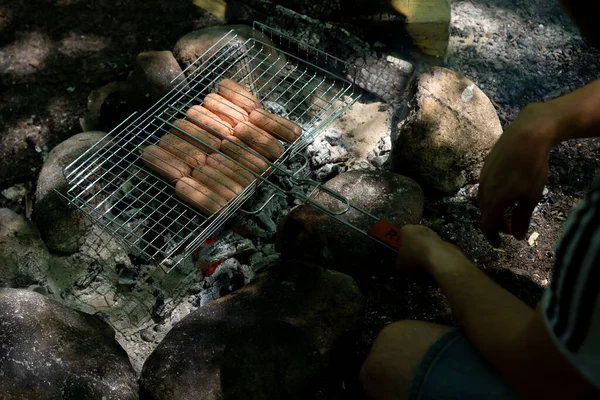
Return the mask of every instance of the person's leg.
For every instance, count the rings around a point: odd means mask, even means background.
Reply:
[[[457,328],[420,321],[399,321],[389,325],[383,329],[377,337],[367,358],[361,369],[360,378],[366,393],[371,397],[378,400],[397,399],[404,399],[410,386],[416,368],[425,353],[441,336]]]

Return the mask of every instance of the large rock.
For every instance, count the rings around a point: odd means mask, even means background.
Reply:
[[[151,51],[140,53],[136,58],[133,71],[125,81],[120,83],[117,88],[109,87],[105,89],[112,91],[106,97],[100,108],[98,125],[102,130],[109,131],[113,129],[134,112],[143,112],[159,100],[173,88],[184,80],[183,74],[177,78],[182,72],[181,68],[170,51]]]
[[[87,109],[83,118],[80,119],[80,124],[83,131],[92,131],[100,129],[100,114],[102,105],[107,97],[111,94],[120,89],[122,82],[114,81],[92,91],[88,97],[87,102]]]
[[[415,178],[425,189],[448,193],[454,192],[467,183],[477,179],[485,157],[501,134],[502,128],[495,110],[487,96],[471,81],[462,75],[444,68],[433,68],[432,72],[422,74],[414,84],[412,99],[409,103],[409,116],[398,125],[397,138],[393,144],[391,159],[393,171]]]
[[[223,45],[228,43],[232,45],[231,47],[225,47],[230,50],[222,54],[229,56],[234,49],[234,46],[239,46],[236,51],[248,51],[248,46],[241,45],[248,39],[255,39],[270,46],[275,47],[275,44],[263,33],[247,25],[219,25],[206,28],[189,33],[178,40],[173,51],[175,57],[184,70],[194,63],[199,57],[203,56],[202,61],[206,60],[213,56]],[[259,54],[259,58],[266,57],[269,66],[275,63],[279,60],[284,59],[282,54],[270,47],[265,47],[257,42],[253,45],[252,52]],[[188,70],[188,74],[195,70],[196,65]],[[227,68],[229,65],[224,65],[219,69]]]
[[[263,101],[267,94],[275,98],[280,94],[272,91],[285,89],[276,89],[277,85],[282,83],[275,75],[284,76],[290,69],[286,63],[287,59],[283,53],[278,51],[271,39],[261,32],[246,25],[221,25],[206,28],[192,32],[179,39],[174,48],[173,52],[189,79],[193,79],[197,83],[196,90],[207,89],[198,96],[206,95],[214,82],[224,78],[231,78],[240,82]],[[207,61],[208,66],[198,69],[199,65]],[[306,85],[305,91],[310,93],[311,85]],[[257,41],[245,43],[249,39],[255,39]],[[293,108],[296,104],[287,104]],[[246,56],[241,55],[246,52]]]
[[[68,206],[55,190],[62,192],[66,191],[66,183],[63,173],[64,168],[105,136],[105,132],[86,132],[75,135],[51,150],[43,166],[38,179],[36,191],[35,214],[35,221],[48,248],[52,251],[69,254],[77,251],[85,233],[90,225],[90,221],[85,217],[84,213]]]
[[[330,365],[332,353],[348,334],[355,329],[362,309],[362,298],[354,282],[350,277],[297,261],[282,265],[274,266],[244,288],[200,308],[187,316],[173,328],[146,361],[140,379],[140,386],[143,397],[153,399],[302,399],[311,398],[325,366]]]
[[[25,290],[9,289],[0,289],[0,377],[0,396],[4,399],[138,399],[136,376],[128,360],[127,355],[114,339],[114,331],[106,324],[92,316],[63,307],[57,302],[37,293]]]
[[[325,267],[347,273],[354,277],[360,285],[379,268],[391,270],[394,262],[395,253],[388,249],[310,205],[303,205],[292,210],[280,223],[276,239],[276,247],[284,259],[300,259],[316,263]],[[406,224],[416,224],[420,222],[424,206],[424,195],[419,185],[409,178],[389,172],[367,171],[356,170],[341,174],[326,183],[325,186],[341,194],[353,205],[401,227]],[[338,217],[365,232],[369,230],[376,220],[352,208]],[[321,192],[313,199],[317,203],[335,213],[344,210],[345,204],[325,192]]]
[[[0,287],[11,287],[24,288],[34,284],[42,283],[45,279],[50,255],[36,228],[29,220],[7,208],[1,208],[0,213]]]

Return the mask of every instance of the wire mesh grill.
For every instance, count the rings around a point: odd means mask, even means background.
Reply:
[[[186,78],[158,102],[142,115],[130,117],[65,169],[68,190],[63,195],[69,203],[82,210],[96,223],[122,242],[131,253],[170,269],[186,258],[217,231],[242,205],[254,192],[257,186],[265,183],[273,185],[267,178],[270,173],[279,172],[296,176],[282,166],[296,156],[328,125],[342,114],[359,96],[355,94],[351,83],[333,71],[349,74],[348,68],[341,61],[260,24],[255,24],[255,28],[267,35],[275,45],[256,39],[242,39],[232,31],[225,35],[184,71]],[[187,134],[176,127],[174,121],[190,117],[186,114],[190,107],[202,104],[206,95],[217,90],[216,84],[226,77],[242,85],[258,97],[264,109],[294,122],[303,128],[301,136],[290,144],[285,144],[284,152],[275,159],[268,160],[253,148],[249,153],[268,163],[269,169],[261,173],[251,170],[226,154],[206,143],[205,155],[220,154],[252,174],[253,182],[219,208],[218,212],[204,213],[199,212],[175,196],[173,184],[166,179],[151,172],[143,163],[141,155],[148,146],[160,144],[162,137],[168,133]],[[294,49],[296,53],[284,52],[281,48]],[[224,141],[232,138],[222,137]]]

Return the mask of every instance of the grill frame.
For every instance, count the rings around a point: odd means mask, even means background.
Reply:
[[[337,217],[352,207],[346,199],[316,182],[299,178],[299,171],[291,171],[285,167],[289,161],[302,156],[302,152],[313,139],[360,98],[351,80],[353,68],[340,60],[259,23],[253,26],[275,43],[275,47],[256,38],[242,40],[232,30],[226,34],[183,72],[185,79],[145,112],[139,115],[133,114],[63,170],[68,190],[60,194],[68,204],[77,208],[127,248],[130,253],[155,263],[168,272],[182,262],[201,246],[204,241],[213,236],[236,212],[257,213],[267,204],[252,212],[239,210],[261,184],[271,185],[277,191],[270,197],[293,195],[313,205],[354,229],[359,230]],[[309,185],[311,193],[317,190],[325,191],[339,199],[342,205],[341,210],[333,211],[310,202],[310,197],[299,192],[288,192],[267,179],[266,173],[259,175],[254,173],[256,180],[218,212],[208,216],[203,215],[175,197],[173,185],[144,168],[140,155],[141,149],[150,144],[157,144],[161,136],[171,128],[170,117],[185,114],[185,110],[193,105],[202,104],[203,97],[213,89],[216,82],[225,76],[238,82],[251,81],[245,86],[252,87],[266,109],[302,125],[303,133],[270,167],[276,173],[283,174],[294,180],[298,186]],[[295,54],[280,49],[295,49]],[[274,60],[272,54],[282,54]],[[227,60],[234,61],[225,66]]]

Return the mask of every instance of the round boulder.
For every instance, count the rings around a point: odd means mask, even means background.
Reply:
[[[99,123],[101,108],[103,103],[108,96],[120,89],[122,82],[118,82],[114,81],[92,91],[88,97],[87,102],[87,109],[83,117],[80,121],[81,128],[85,131],[92,131],[100,129],[100,121]]]
[[[448,69],[436,67],[430,72],[420,75],[413,86],[410,98],[408,115],[397,127],[397,137],[393,144],[391,158],[392,170],[413,178],[427,190],[445,193],[453,193],[469,182],[477,180],[484,159],[502,133],[502,128],[495,110],[488,97],[471,81],[464,76]]]
[[[55,301],[35,292],[18,289],[0,289],[0,372],[0,391],[2,398],[43,400],[48,399],[138,399],[138,393],[135,373],[129,362],[127,355],[114,338],[114,331],[106,324],[93,316],[66,308]]]
[[[36,228],[29,220],[7,208],[1,208],[0,213],[0,287],[24,288],[34,284],[43,283],[48,269],[49,253]]]
[[[136,58],[133,71],[125,81],[105,89],[111,91],[105,98],[100,108],[98,125],[102,130],[110,131],[135,112],[143,112],[159,100],[177,85],[184,81],[181,68],[170,51],[152,51],[139,53]]]
[[[65,254],[71,254],[77,251],[81,242],[91,223],[83,212],[68,206],[62,198],[54,191],[57,190],[63,194],[66,190],[66,182],[63,173],[63,169],[104,137],[106,133],[94,131],[77,134],[63,142],[51,150],[43,166],[38,179],[36,190],[35,215],[35,222],[47,247],[52,251]]]
[[[363,305],[363,299],[355,283],[350,277],[309,264],[298,262],[291,262],[284,265],[276,265],[257,277],[252,283],[237,291],[196,310],[175,325],[145,362],[140,379],[141,397],[156,399],[194,398],[200,400],[211,399],[300,399],[313,398],[323,376],[323,371],[332,361],[332,353],[357,326]]]
[[[196,60],[202,56],[202,61],[210,59],[219,51],[218,57],[226,57],[230,60],[237,60],[241,52],[249,51],[258,56],[256,60],[247,60],[251,62],[264,61],[271,71],[277,71],[281,69],[275,64],[285,62],[285,56],[274,49],[275,45],[265,34],[246,25],[220,25],[206,28],[189,33],[178,40],[173,51],[175,57],[184,70],[192,65]],[[240,63],[244,68],[242,76],[246,75],[252,66],[245,61]],[[255,39],[258,41],[250,46],[242,45],[249,39]],[[187,71],[188,75],[195,71],[197,65],[192,67]],[[222,73],[222,68],[232,67],[226,64],[217,72]],[[235,68],[230,71],[235,73]],[[266,43],[268,47],[261,45]],[[251,51],[248,47],[252,47]]]
[[[385,247],[320,210],[310,205],[302,205],[292,210],[280,223],[276,238],[276,247],[284,259],[297,259],[313,262],[324,267],[346,273],[354,277],[361,286],[365,278],[369,277],[379,268],[393,270],[395,253]],[[424,205],[424,195],[418,184],[409,178],[389,172],[355,170],[341,174],[327,182],[325,186],[337,192],[347,199],[349,203],[393,224],[400,227],[406,224],[418,224],[422,216]],[[364,232],[368,231],[377,220],[353,208],[337,217]],[[333,213],[340,213],[345,209],[346,204],[324,191],[320,191],[312,200]]]

